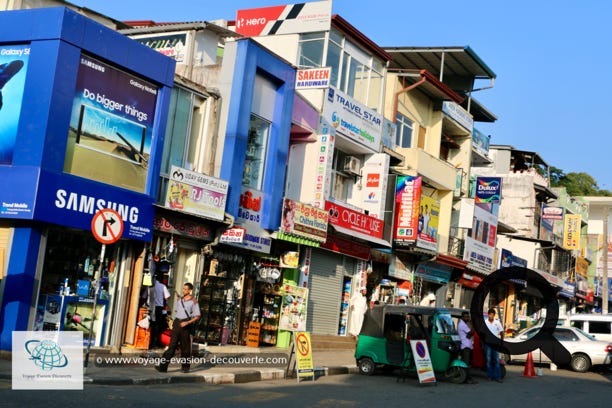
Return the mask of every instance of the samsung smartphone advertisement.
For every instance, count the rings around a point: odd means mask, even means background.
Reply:
[[[81,55],[75,95],[72,110],[64,168],[64,172],[142,193],[146,192],[146,183],[151,151],[152,131],[159,88],[155,85],[86,55]]]

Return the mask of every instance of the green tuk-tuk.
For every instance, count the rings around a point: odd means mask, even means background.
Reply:
[[[355,354],[357,365],[361,374],[372,375],[378,366],[390,366],[409,371],[416,371],[415,364],[409,340],[426,340],[434,372],[441,373],[450,381],[454,383],[462,383],[466,380],[468,367],[466,363],[459,359],[460,341],[452,316],[459,312],[454,309],[417,306],[397,305],[378,305],[367,311],[358,339]]]

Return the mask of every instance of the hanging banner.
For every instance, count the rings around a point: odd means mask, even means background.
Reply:
[[[581,216],[578,214],[566,214],[565,216],[563,242],[563,248],[571,250],[577,249],[576,250],[580,249],[580,232]]]
[[[426,341],[422,340],[411,340],[410,343],[415,364],[420,384],[421,383],[435,383],[436,381],[435,375],[431,361]]]

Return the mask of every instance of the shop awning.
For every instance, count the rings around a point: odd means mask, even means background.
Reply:
[[[454,268],[461,269],[461,270],[465,269],[468,263],[468,261],[463,260],[453,256],[441,254],[438,254],[434,260],[435,262],[453,267]]]
[[[315,247],[319,247],[321,244],[320,242],[316,241],[306,238],[288,234],[278,231],[271,234],[271,238],[285,241],[292,242],[297,244]]]
[[[374,237],[358,232],[354,231],[350,229],[338,226],[333,224],[329,224],[338,232],[357,238],[380,245],[387,247],[391,247],[391,243],[385,240]]]

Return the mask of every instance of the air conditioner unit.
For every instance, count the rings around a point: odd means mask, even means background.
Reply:
[[[361,166],[361,162],[359,158],[352,156],[348,156],[345,158],[344,167],[344,171],[351,174],[356,175],[360,175]]]

